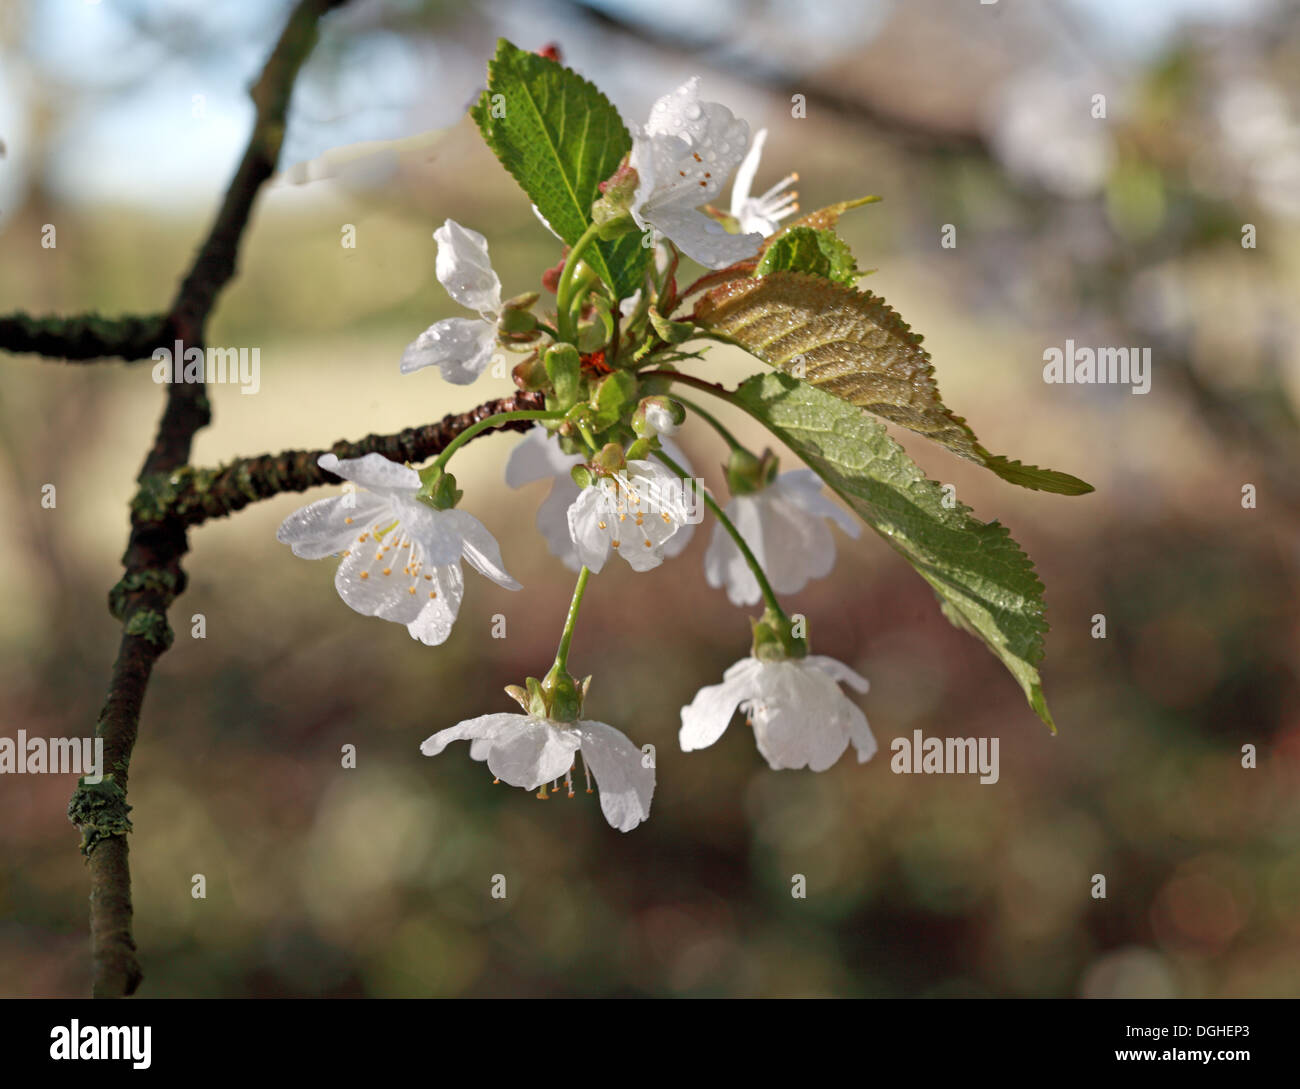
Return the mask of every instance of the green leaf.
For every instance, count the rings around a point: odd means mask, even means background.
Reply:
[[[617,110],[594,86],[573,71],[549,59],[519,49],[502,38],[488,70],[488,87],[470,112],[490,147],[555,231],[572,247],[591,223],[591,205],[600,195],[598,185],[612,175],[631,146],[631,138]],[[614,241],[600,241],[583,253],[595,271],[622,298],[632,295],[640,286],[651,254],[635,231]]]
[[[1043,636],[1046,631],[1041,585],[1031,562],[1001,524],[980,522],[962,504],[945,505],[946,493],[923,473],[880,423],[840,399],[784,374],[759,374],[747,380],[734,394],[735,403],[759,420],[821,476],[858,515],[913,565],[934,590],[949,621],[982,639],[1018,681],[1035,713],[1055,732],[1037,669],[1043,655]]]
[[[922,340],[881,297],[802,272],[777,271],[761,277],[740,277],[703,294],[692,315],[698,324],[779,369],[795,375],[849,403],[931,439],[1018,485],[1070,495],[1089,493],[1093,486],[1068,474],[1028,466],[988,452],[978,442],[971,428],[941,402],[929,355],[921,346]]]
[[[806,272],[851,288],[860,274],[848,245],[831,230],[798,227],[784,233],[767,247],[753,275],[762,276],[779,271]]]

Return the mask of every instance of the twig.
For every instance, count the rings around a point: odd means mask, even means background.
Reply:
[[[186,526],[198,525],[210,519],[227,516],[259,500],[341,480],[316,464],[321,455],[331,452],[343,460],[377,452],[394,461],[421,462],[443,451],[457,436],[479,421],[500,413],[545,407],[541,393],[522,393],[515,396],[486,402],[467,412],[447,415],[440,422],[387,435],[372,434],[356,441],[338,441],[327,450],[293,450],[236,460],[216,470],[185,468],[159,482],[159,487],[139,492],[133,504],[138,519],[175,520]],[[533,422],[526,420],[509,422],[484,433],[527,430]]]
[[[133,506],[131,532],[123,562],[126,573],[110,594],[110,607],[123,624],[123,636],[95,734],[104,740],[105,780],[96,786],[79,785],[69,805],[69,817],[80,827],[91,880],[91,925],[95,997],[132,995],[143,978],[131,930],[132,908],[126,834],[130,828],[126,795],[128,767],[138,731],[141,708],[154,663],[172,642],[166,611],[186,585],[180,562],[187,549],[186,523],[171,515],[158,520],[142,519]],[[289,100],[298,71],[317,41],[319,17],[346,0],[299,0],[251,93],[257,111],[246,150],[209,233],[183,282],[167,315],[165,343],[178,338],[188,347],[202,348],[207,321],[219,293],[234,274],[239,245],[257,192],[274,171],[283,138]],[[194,434],[211,420],[204,382],[168,384],[166,406],[138,479],[142,488],[187,464]]]
[[[35,317],[20,312],[0,318],[0,349],[15,353],[34,353],[48,358],[83,363],[115,359],[130,362],[149,358],[155,348],[166,343],[168,331],[167,314],[133,315],[110,318],[94,313],[66,317],[52,316]]]

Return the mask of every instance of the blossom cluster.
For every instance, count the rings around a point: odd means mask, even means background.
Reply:
[[[630,125],[632,148],[604,190],[607,206],[584,239],[565,250],[562,274],[542,280],[556,291],[554,314],[536,314],[539,292],[506,299],[484,235],[449,219],[435,231],[437,279],[452,299],[472,314],[438,320],[411,342],[399,361],[403,374],[434,367],[451,384],[473,383],[502,349],[525,356],[512,373],[518,387],[543,393],[546,408],[483,420],[483,427],[519,420],[534,420],[505,463],[505,483],[512,488],[550,482],[535,521],[551,553],[579,577],[554,664],[544,678],[508,688],[523,713],[488,713],[436,731],[420,747],[430,757],[461,739],[498,780],[545,795],[548,787],[573,789],[578,764],[611,826],[626,832],[648,818],[655,785],[654,759],[613,726],[584,716],[589,678],[576,682],[568,670],[568,645],[587,582],[617,555],[636,573],[650,572],[683,553],[709,505],[717,517],[703,562],[707,581],[737,606],[764,605],[749,653],[682,707],[679,742],[685,752],[717,742],[738,710],[752,727],[758,750],[772,768],[825,770],[852,745],[860,762],[877,750],[865,716],[840,686],[865,694],[868,682],[841,661],[809,653],[806,633],[784,613],[774,595],[795,593],[832,570],[836,549],[832,526],[856,538],[859,525],[824,492],[821,479],[811,470],[779,471],[775,456],[751,454],[709,415],[672,393],[677,363],[699,356],[679,347],[690,322],[672,313],[680,297],[675,276],[683,256],[715,271],[751,261],[797,207],[790,175],[758,197],[750,195],[766,139],[720,103],[703,101],[695,78],[656,101],[644,126]],[[349,460],[325,454],[319,465],[352,485],[341,495],[312,503],[285,518],[277,537],[303,559],[339,558],[334,586],[345,603],[359,613],[405,625],[412,638],[433,647],[449,639],[466,591],[464,564],[506,590],[522,589],[506,568],[500,545],[479,519],[457,507],[462,495],[446,465],[471,428],[422,470],[372,454]],[[582,258],[593,241],[638,229],[657,253],[640,290],[620,299]],[[731,448],[726,470],[731,499],[721,508],[704,487],[673,437],[691,417],[714,425]],[[711,206],[732,174],[736,176],[727,212]]]

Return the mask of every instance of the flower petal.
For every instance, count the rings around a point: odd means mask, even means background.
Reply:
[[[383,498],[366,492],[350,492],[343,495],[320,500],[297,510],[288,516],[277,530],[277,540],[290,546],[295,555],[307,559],[318,559],[339,553],[346,549],[356,536],[353,524],[358,521],[364,523],[373,515],[388,506]]]
[[[763,241],[763,235],[756,232],[744,234],[730,234],[715,220],[692,208],[681,208],[669,205],[643,213],[646,220],[670,240],[684,253],[700,264],[712,269],[721,269],[756,256]]]
[[[827,656],[809,654],[803,661],[807,667],[817,669],[825,673],[838,683],[845,684],[864,694],[869,691],[869,681],[845,664]]]
[[[441,753],[450,742],[458,740],[482,740],[493,741],[504,732],[512,730],[528,720],[528,716],[501,712],[481,716],[460,722],[454,726],[437,732],[421,743],[420,750],[425,756],[435,756]]]
[[[430,646],[442,645],[449,636],[456,620],[463,595],[463,576],[460,563],[425,568],[421,572],[417,592],[423,603],[418,616],[406,625],[412,638]]]
[[[433,365],[438,366],[444,379],[454,384],[469,384],[483,372],[491,361],[495,349],[497,332],[495,324],[481,319],[449,318],[440,321],[431,326],[406,348],[401,359],[400,370],[405,374]]]
[[[755,576],[728,532],[718,523],[714,527],[709,546],[705,556],[705,571],[708,584],[715,588],[726,588],[728,599],[733,605],[744,606],[756,604],[761,598],[761,590]],[[754,552],[761,566],[764,561],[759,553],[762,547],[761,534],[755,534],[753,528],[758,519],[755,500],[750,496],[736,496],[726,505],[725,512]]]
[[[600,486],[591,486],[583,489],[569,507],[567,513],[567,520],[570,536],[575,546],[580,563],[589,568],[592,573],[600,573],[608,557],[611,543],[607,530],[599,528],[600,515],[607,501]]]
[[[727,670],[722,683],[700,689],[690,704],[681,710],[682,725],[679,732],[679,742],[682,750],[688,752],[708,747],[717,741],[725,731],[739,704],[755,695],[753,681],[761,665],[755,658],[744,658]]]
[[[818,669],[805,669],[799,661],[765,662],[757,681],[761,695],[746,708],[750,715],[759,751],[774,769],[795,769],[807,767],[814,771],[826,770],[840,758],[849,743],[847,706],[848,702],[832,679]]]
[[[832,521],[851,538],[857,539],[861,532],[861,523],[841,507],[824,494],[823,480],[813,470],[792,470],[779,475],[772,487],[780,490],[784,497],[811,515]]]
[[[878,750],[877,742],[870,728],[866,717],[859,707],[850,701],[846,701],[847,727],[849,738],[856,750],[858,762],[863,763],[871,759]]]
[[[486,756],[488,766],[495,776],[512,785],[535,790],[543,784],[563,777],[573,765],[575,754],[582,741],[574,730],[558,728],[547,721],[527,716],[511,716],[524,721],[494,738]]]
[[[329,453],[318,458],[317,464],[323,469],[369,490],[387,492],[419,491],[421,484],[418,472],[410,467],[397,463],[377,453],[369,453],[360,458],[340,460],[336,455]]]
[[[512,488],[518,488],[535,481],[551,478],[571,480],[569,470],[584,460],[580,454],[564,454],[557,439],[552,438],[542,424],[536,424],[513,448],[508,458],[505,470],[505,483]]]
[[[767,135],[766,128],[757,131],[754,135],[748,151],[737,170],[732,190],[730,212],[733,217],[740,218],[749,199]]]
[[[520,590],[523,586],[505,570],[499,545],[491,533],[476,517],[464,511],[453,509],[435,513],[439,521],[446,525],[451,525],[459,535],[464,558],[479,572],[506,589]]]
[[[580,560],[569,529],[568,510],[579,494],[578,486],[569,479],[557,477],[547,497],[539,507],[536,518],[537,527],[546,540],[549,551],[575,572],[581,567]]]
[[[485,316],[495,317],[501,306],[501,284],[491,265],[486,240],[482,234],[462,226],[448,218],[442,227],[437,229],[433,236],[438,245],[436,264],[437,278],[451,297],[460,304]]]
[[[623,733],[599,721],[583,720],[578,722],[576,732],[581,739],[581,751],[597,783],[602,811],[609,825],[626,833],[648,818],[655,785],[655,768],[643,766],[643,754]]]

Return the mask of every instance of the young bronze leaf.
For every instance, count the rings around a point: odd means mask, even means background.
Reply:
[[[984,466],[1013,484],[1070,495],[1093,491],[1089,484],[1070,475],[1023,464],[983,450],[969,426],[941,402],[929,355],[921,346],[921,339],[882,298],[870,292],[852,289],[815,275],[778,270],[762,277],[742,277],[723,284],[700,297],[693,315],[697,324],[775,367],[882,418],[934,440],[959,455]]]
[[[697,302],[694,317],[698,324],[746,349],[767,363],[885,419],[933,439],[962,456],[980,462],[973,432],[941,403],[929,357],[911,328],[878,296],[840,286],[824,278],[802,273],[779,271],[762,277],[733,280],[707,293]]]

